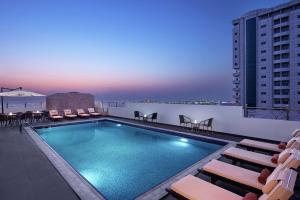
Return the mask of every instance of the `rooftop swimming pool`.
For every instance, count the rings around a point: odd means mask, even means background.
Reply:
[[[226,143],[219,142],[199,140],[181,137],[172,132],[168,132],[151,129],[147,129],[127,124],[119,123],[107,120],[101,121],[60,126],[48,128],[37,128],[36,131],[44,140],[50,146],[107,199],[112,200],[127,200],[135,198],[185,169],[224,146]]]

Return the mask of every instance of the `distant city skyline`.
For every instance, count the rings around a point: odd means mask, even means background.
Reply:
[[[228,0],[192,1],[174,0],[134,1],[130,0],[118,1],[7,1],[0,0],[0,71],[0,86],[15,88],[19,86],[48,94],[56,92],[67,92],[71,91],[88,92],[104,99],[191,99],[232,100],[232,20],[251,10],[271,7],[289,1],[277,0]]]

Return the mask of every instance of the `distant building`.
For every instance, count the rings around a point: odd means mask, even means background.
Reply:
[[[233,67],[234,71],[233,76],[234,78],[233,97],[236,102],[241,105],[246,105],[250,107],[256,107],[270,109],[286,107],[290,110],[300,110],[300,0],[295,0],[272,8],[256,10],[249,12],[237,19],[233,20]],[[290,114],[299,115],[296,111]]]

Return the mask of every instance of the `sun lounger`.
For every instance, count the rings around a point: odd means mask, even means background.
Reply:
[[[77,115],[82,118],[86,118],[90,117],[90,114],[84,113],[86,112],[82,109],[77,109]]]
[[[246,150],[234,147],[229,148],[223,152],[223,156],[227,157],[234,161],[249,163],[249,164],[258,166],[259,167],[272,169],[278,166],[278,164],[283,164],[290,156],[295,155],[291,159],[287,160],[290,162],[286,163],[287,167],[296,169],[299,167],[300,163],[300,151],[295,149],[287,149],[282,152],[279,154],[277,164],[271,161],[273,156],[267,155]]]
[[[171,185],[171,192],[180,198],[191,200],[243,200],[243,197],[232,192],[200,179],[191,175],[188,175],[176,182]],[[286,169],[279,175],[281,176],[280,180],[275,182],[270,189],[262,194],[257,200],[288,200],[292,196],[296,180],[297,174],[294,170]]]
[[[269,142],[264,142],[253,140],[248,139],[244,139],[237,145],[243,147],[244,147],[250,150],[258,150],[267,151],[273,153],[279,153],[283,151],[285,149],[280,149],[278,144],[268,143]],[[297,135],[297,136],[289,140],[286,146],[286,148],[291,148],[291,147],[295,148],[300,149],[300,136]]]
[[[78,116],[76,115],[74,115],[71,110],[72,109],[65,109],[64,112],[64,117],[70,119],[74,119]]]
[[[95,109],[93,108],[88,108],[88,110],[89,114],[93,117],[97,117],[101,116],[101,113],[95,112]]]
[[[49,110],[49,115],[52,120],[59,120],[63,119],[63,117],[59,115],[57,110]]]
[[[261,173],[250,170],[243,168],[214,159],[202,167],[201,172],[211,177],[212,183],[218,180],[222,180],[231,184],[236,185],[254,192],[258,194],[264,192],[269,191],[271,186],[280,179],[280,173],[286,169],[290,169],[282,164],[278,165],[269,176],[266,181],[266,184],[263,184],[258,181],[258,177],[259,177]]]

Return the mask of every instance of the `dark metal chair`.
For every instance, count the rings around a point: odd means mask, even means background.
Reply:
[[[42,120],[44,121],[48,121],[50,117],[49,112],[48,110],[44,110],[43,112],[42,110]]]
[[[4,114],[0,114],[0,125],[2,126],[6,126],[8,123],[8,119],[6,115]]]
[[[134,111],[134,119],[141,120],[143,119],[143,114],[142,113],[138,111]]]
[[[26,111],[25,114],[25,121],[31,123],[33,120],[33,116],[32,111]]]
[[[157,122],[157,115],[159,114],[155,113],[153,113],[149,115],[148,114],[147,119],[148,119],[152,121],[153,123],[154,121]]]
[[[191,118],[188,117],[184,115],[179,115],[180,126],[182,126],[182,125],[186,127],[188,127],[189,124],[191,127],[192,122]]]
[[[209,119],[201,121],[200,123],[199,121],[199,129],[202,130],[212,131],[212,126],[213,118],[209,118]]]

